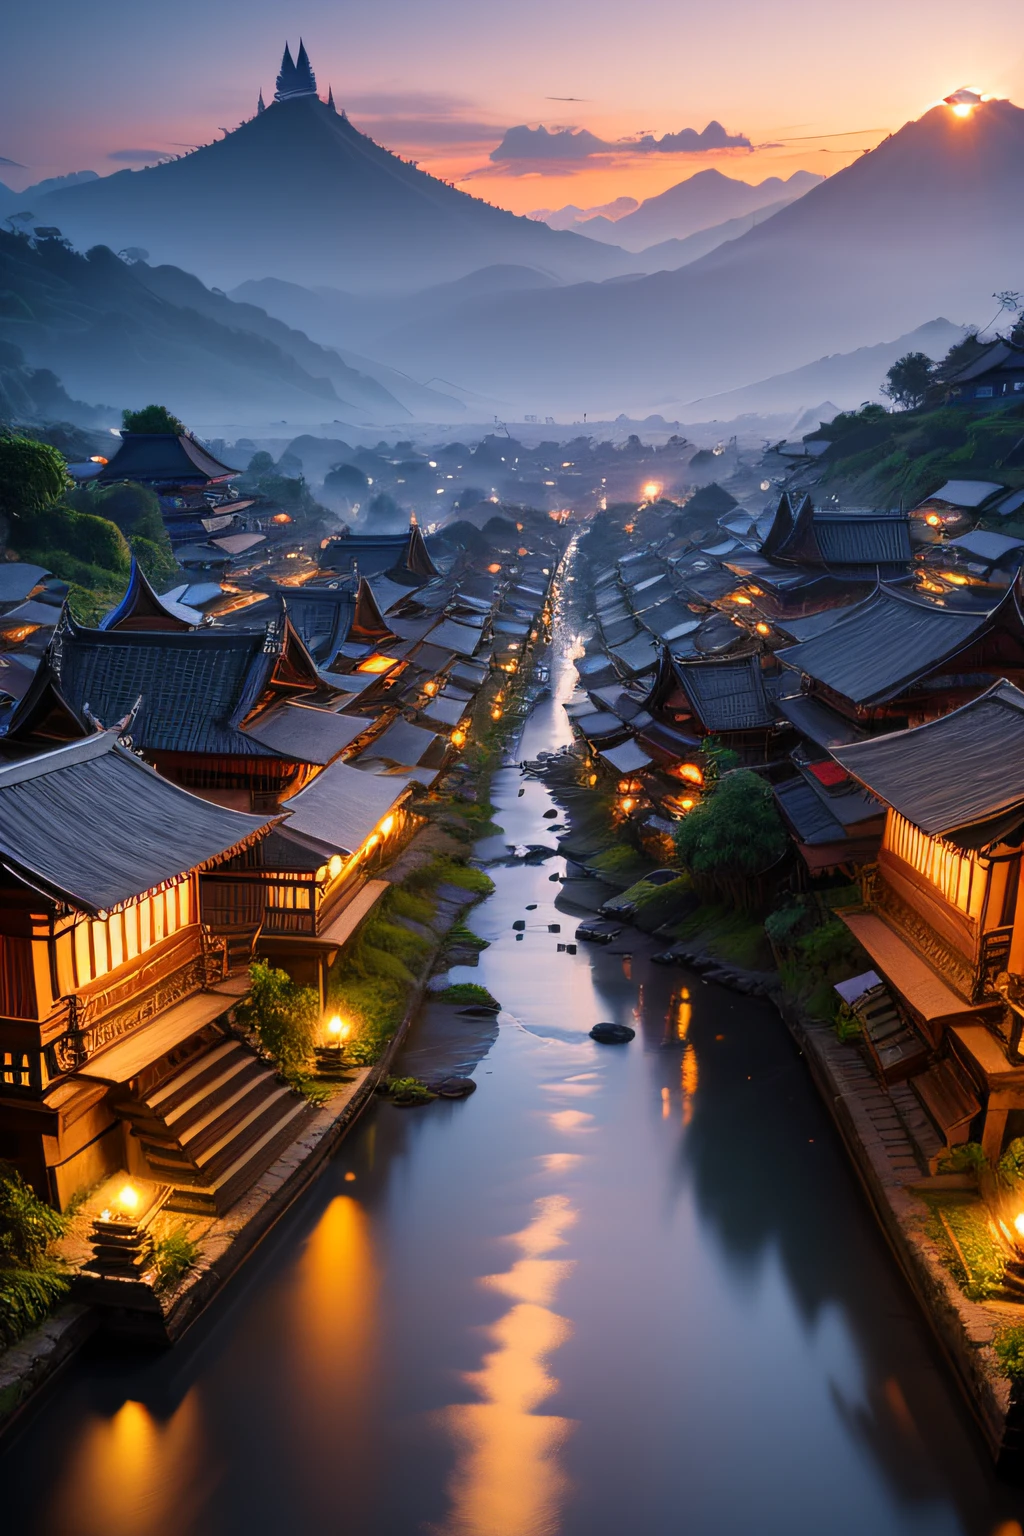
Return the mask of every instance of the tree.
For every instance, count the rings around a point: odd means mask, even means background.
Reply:
[[[766,869],[782,856],[787,844],[786,833],[776,810],[770,786],[758,775],[747,768],[725,773],[710,793],[676,826],[674,837],[676,849],[683,863],[692,873],[708,875],[755,875]]]
[[[130,433],[158,434],[180,436],[186,434],[187,430],[182,422],[161,405],[151,404],[137,411],[126,409],[122,412],[122,421],[123,429]]]
[[[0,513],[11,519],[38,511],[53,504],[70,484],[63,455],[51,445],[9,433],[0,433]]]
[[[905,354],[889,368],[881,391],[897,405],[905,409],[910,409],[920,406],[924,401],[933,373],[933,362],[925,353],[917,351]]]

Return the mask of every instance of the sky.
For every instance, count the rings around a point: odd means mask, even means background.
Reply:
[[[749,183],[804,168],[828,175],[963,84],[1024,103],[1024,49],[1018,0],[863,0],[855,7],[822,0],[647,0],[638,6],[595,0],[313,0],[284,6],[271,0],[180,0],[170,9],[118,0],[37,0],[6,13],[0,63],[0,157],[0,180],[19,190],[43,177],[87,168],[103,175],[211,140],[252,114],[260,88],[269,102],[284,43],[303,36],[323,95],[329,84],[357,127],[427,169],[518,213],[573,204],[589,208],[622,196],[646,198],[711,165]],[[586,129],[611,148],[573,159],[489,159],[508,128]],[[713,120],[752,146],[637,153],[619,139],[702,130]]]

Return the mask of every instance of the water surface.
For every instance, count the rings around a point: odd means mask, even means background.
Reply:
[[[639,938],[632,953],[557,951],[576,923],[554,908],[558,862],[497,870],[497,893],[472,914],[472,926],[492,943],[475,973],[505,1004],[498,1040],[478,1068],[475,1096],[414,1111],[375,1105],[317,1183],[278,1226],[248,1266],[173,1353],[89,1351],[72,1367],[0,1462],[5,1529],[30,1536],[237,1536],[323,1532],[360,1536],[777,1536],[1019,1536],[1024,1495],[996,1483],[972,1424],[871,1216],[805,1068],[772,1008],[650,963]],[[506,769],[494,789],[508,841],[545,841],[547,791]],[[564,739],[564,715],[553,700],[538,708],[527,731],[526,754]],[[635,1022],[639,1037],[629,1048],[599,1048],[586,1034],[598,1018]],[[563,658],[558,689],[564,695],[572,669]],[[510,927],[521,916],[529,922],[522,942]]]

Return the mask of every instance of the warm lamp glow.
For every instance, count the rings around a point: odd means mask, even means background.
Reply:
[[[343,861],[340,855],[336,854],[329,859],[327,868],[331,878],[337,878],[342,869]]]
[[[770,634],[770,626],[766,623],[762,621],[755,624],[755,629],[758,634],[765,635]]]
[[[486,568],[490,574],[498,574],[501,570],[501,565],[498,563],[492,563]]]
[[[356,670],[362,673],[368,673],[379,674],[387,671],[396,664],[395,659],[381,655],[372,655],[359,664]]]
[[[380,835],[374,832],[366,841],[365,848],[368,853],[371,850],[380,842]]]
[[[432,696],[436,694],[438,685],[437,685],[436,681],[430,681],[425,684],[424,690],[428,696]]]
[[[1021,1236],[1024,1236],[1024,1211],[1015,1217],[1013,1225],[1017,1231]]]
[[[129,1214],[134,1213],[140,1205],[141,1197],[137,1189],[131,1183],[127,1183],[118,1191],[117,1202],[123,1211]]]
[[[273,516],[271,521],[276,524],[289,524],[292,520],[289,514],[282,512]]]
[[[645,500],[649,501],[657,499],[661,495],[662,487],[661,483],[650,481],[645,484],[642,489],[642,495]]]
[[[692,809],[695,803],[692,798],[686,797],[679,802],[682,809],[688,811]]]
[[[389,814],[380,825],[380,832],[385,837],[391,833],[395,823],[395,819],[393,814]]]
[[[634,802],[632,798],[626,797],[621,802],[621,807],[624,813],[629,813],[633,808]]]
[[[967,585],[969,579],[965,576],[956,573],[946,572],[942,572],[942,576],[945,581],[956,586],[963,586]]]
[[[682,763],[677,770],[678,776],[700,787],[704,782],[703,773],[698,765],[691,763]]]
[[[941,525],[941,517],[936,513],[932,512],[927,515],[925,519],[926,524],[932,527],[937,527]]]
[[[464,745],[466,738],[466,732],[460,728],[457,728],[451,733],[450,740],[453,746],[459,748]]]
[[[747,596],[743,594],[734,594],[732,600],[737,604],[743,606],[751,606],[751,599]]]
[[[491,718],[496,721],[502,718],[503,711],[499,705],[495,705],[491,711]]]

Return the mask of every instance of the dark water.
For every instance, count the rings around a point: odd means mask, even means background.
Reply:
[[[996,1484],[970,1421],[878,1233],[801,1061],[772,1010],[683,975],[605,951],[560,955],[546,922],[575,923],[553,910],[555,862],[499,871],[497,892],[471,919],[491,945],[478,973],[508,1008],[471,1100],[410,1111],[378,1106],[229,1290],[173,1353],[112,1358],[98,1350],[77,1363],[0,1462],[0,1524],[5,1531],[63,1536],[219,1536],[319,1532],[372,1536],[735,1536],[955,1536],[1019,1536],[1024,1495]],[[541,840],[546,791],[505,773],[496,792],[509,839]],[[638,1020],[639,1038],[626,1049],[596,1047],[586,1033],[597,1018]],[[525,746],[530,753],[562,737],[562,712],[552,703],[537,710]],[[510,923],[525,914],[532,928],[516,943]]]

